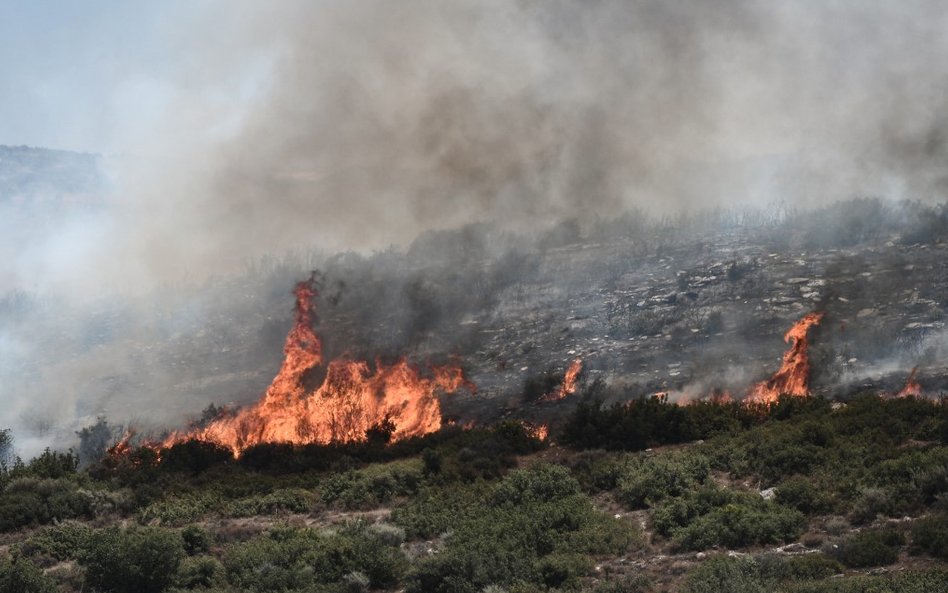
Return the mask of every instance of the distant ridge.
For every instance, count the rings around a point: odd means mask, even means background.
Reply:
[[[0,203],[19,202],[27,204],[39,201],[44,203],[53,202],[87,201],[102,192],[105,184],[100,168],[101,155],[36,147],[0,145]]]

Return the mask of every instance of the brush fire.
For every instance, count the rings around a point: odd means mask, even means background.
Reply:
[[[809,346],[808,334],[812,328],[819,325],[825,314],[821,312],[812,312],[805,316],[791,327],[784,336],[784,341],[790,344],[790,349],[784,354],[782,366],[772,377],[755,385],[752,389],[746,401],[750,403],[773,403],[782,395],[790,395],[800,397],[810,396],[809,383],[810,365],[808,352]]]
[[[315,275],[295,286],[295,322],[285,340],[283,364],[259,403],[231,414],[224,414],[202,427],[186,432],[175,432],[161,443],[165,447],[192,439],[212,442],[228,448],[237,456],[248,447],[263,443],[319,444],[357,442],[365,440],[370,429],[389,430],[392,441],[429,434],[442,428],[442,417],[438,394],[455,392],[462,388],[475,390],[458,365],[433,366],[424,372],[403,358],[390,366],[377,361],[373,364],[345,357],[329,361],[322,384],[313,389],[307,388],[307,381],[323,362],[321,341],[314,329],[314,299],[318,296]]]

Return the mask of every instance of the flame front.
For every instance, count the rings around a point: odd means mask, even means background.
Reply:
[[[563,381],[557,389],[546,395],[542,398],[542,401],[554,401],[561,400],[576,392],[578,385],[579,376],[582,370],[582,361],[579,357],[572,361],[564,374]]]
[[[771,403],[776,401],[780,395],[785,394],[800,397],[810,396],[809,383],[810,365],[808,355],[808,334],[811,327],[819,325],[824,315],[822,312],[813,312],[808,314],[795,324],[784,336],[784,341],[790,344],[790,349],[784,354],[782,366],[770,379],[761,382],[753,387],[749,396],[745,401],[753,403]]]
[[[376,361],[373,369],[367,362],[342,358],[329,361],[323,383],[313,391],[306,386],[307,375],[322,364],[321,341],[313,329],[314,314],[313,299],[317,296],[315,276],[296,284],[295,324],[285,340],[283,365],[259,402],[234,414],[219,417],[203,427],[183,433],[174,433],[164,441],[163,447],[195,438],[229,447],[237,455],[249,447],[263,443],[321,444],[365,441],[369,429],[389,424],[393,429],[391,440],[399,440],[440,430],[442,422],[438,392],[454,392],[463,386],[473,389],[457,365],[433,367],[428,378],[404,359],[388,366]]]
[[[916,367],[912,369],[904,387],[898,392],[897,397],[903,398],[908,397],[917,397],[921,396],[923,390],[921,385],[916,379],[918,368]]]

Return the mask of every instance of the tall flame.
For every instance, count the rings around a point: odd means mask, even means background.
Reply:
[[[582,360],[576,357],[570,364],[564,374],[563,381],[558,388],[550,393],[543,396],[542,401],[554,401],[561,400],[576,392],[578,385],[579,376],[582,370]]]
[[[918,368],[916,367],[912,369],[904,387],[898,392],[897,397],[903,398],[908,397],[917,397],[921,396],[923,390],[921,385],[916,379]]]
[[[784,341],[790,344],[790,349],[784,354],[782,366],[771,378],[755,385],[746,401],[753,403],[768,403],[775,402],[781,394],[785,394],[801,397],[810,396],[809,379],[810,365],[808,355],[808,334],[811,327],[819,325],[824,315],[822,312],[812,312],[805,316],[788,330],[784,337]]]
[[[285,341],[283,364],[259,403],[231,415],[224,415],[197,429],[173,434],[164,441],[165,446],[192,439],[214,442],[229,448],[237,455],[247,448],[262,443],[324,444],[338,442],[356,442],[365,440],[370,429],[387,426],[392,429],[391,440],[397,440],[426,434],[439,430],[442,422],[438,392],[454,392],[463,386],[473,389],[457,365],[432,367],[428,378],[403,358],[390,366],[377,361],[372,369],[368,362],[341,358],[328,362],[323,383],[313,390],[306,385],[310,374],[323,363],[321,341],[313,329],[314,313],[313,301],[317,294],[315,275],[295,285],[295,322]]]

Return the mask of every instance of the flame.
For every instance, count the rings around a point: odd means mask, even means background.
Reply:
[[[524,421],[520,421],[529,436],[540,441],[545,442],[549,437],[549,426],[545,424],[535,424]]]
[[[582,370],[582,361],[579,357],[571,362],[564,375],[563,383],[557,389],[541,398],[541,401],[554,401],[561,400],[576,392],[578,385],[579,376]]]
[[[255,405],[215,419],[205,426],[169,436],[161,445],[166,446],[192,439],[214,442],[231,449],[236,456],[249,447],[263,443],[321,444],[364,441],[370,429],[384,427],[392,428],[391,439],[395,441],[434,432],[441,428],[442,422],[438,392],[452,393],[463,387],[474,390],[457,365],[432,367],[428,378],[403,358],[390,366],[376,361],[373,369],[368,362],[343,357],[329,362],[321,385],[313,390],[308,387],[306,380],[323,361],[321,341],[313,329],[314,313],[313,300],[317,295],[315,275],[295,286],[295,322],[285,341],[283,363],[261,400]]]
[[[745,401],[752,403],[771,403],[776,401],[780,395],[785,394],[801,397],[810,396],[808,383],[810,367],[808,352],[809,343],[807,338],[810,328],[819,324],[824,316],[823,312],[812,312],[805,316],[787,331],[784,337],[784,341],[790,344],[790,349],[784,354],[782,366],[770,379],[761,382],[753,387],[749,396]]]
[[[912,369],[904,387],[898,392],[896,396],[901,398],[910,397],[918,397],[922,395],[922,387],[916,378],[918,367]]]

